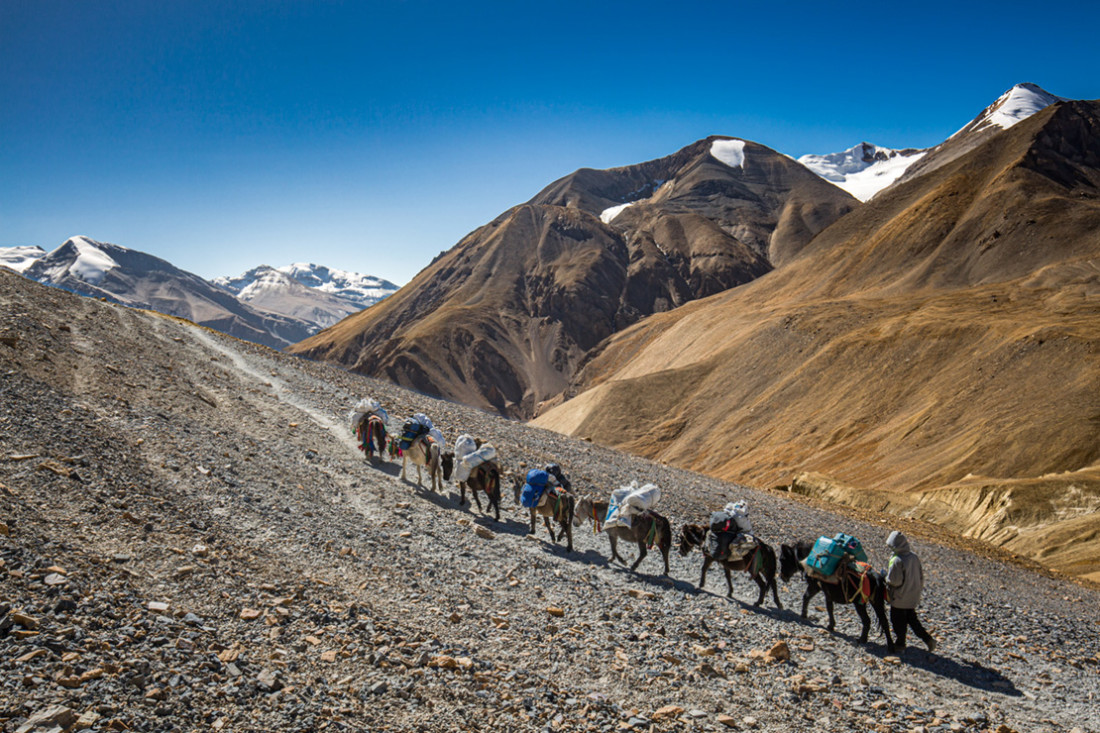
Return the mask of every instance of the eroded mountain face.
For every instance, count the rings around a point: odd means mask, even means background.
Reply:
[[[406,288],[382,303],[292,348],[293,352],[350,366],[359,372],[391,379],[400,384],[516,417],[531,417],[545,401],[557,399],[589,351],[609,336],[645,317],[753,280],[799,252],[815,234],[859,204],[856,200],[790,159],[752,142],[710,137],[663,159],[618,169],[581,170],[552,184],[526,204],[512,209],[471,234],[418,275]]]
[[[1100,103],[1067,101],[1033,115],[920,178],[899,183],[830,227],[786,264],[756,282],[639,323],[611,337],[586,364],[570,390],[578,396],[538,417],[537,424],[739,482],[760,485],[788,484],[802,471],[829,477],[802,484],[823,487],[821,496],[923,517],[1074,573],[1096,574],[1096,522],[1083,511],[1100,499],[1100,453],[1096,422],[1100,407],[1100,213]]]

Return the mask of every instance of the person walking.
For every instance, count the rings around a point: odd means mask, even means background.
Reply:
[[[931,653],[936,647],[936,640],[924,629],[917,616],[916,609],[920,603],[923,586],[923,575],[921,562],[918,556],[911,550],[906,536],[899,531],[892,531],[885,544],[893,551],[885,577],[890,605],[890,620],[896,639],[896,646],[899,653],[905,649],[907,629],[911,628],[916,636],[924,642]]]

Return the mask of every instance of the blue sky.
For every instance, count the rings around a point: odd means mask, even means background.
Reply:
[[[205,277],[238,273],[255,265],[311,261],[404,282],[468,232],[579,167],[607,168],[661,157],[712,133],[745,137],[792,155],[840,151],[864,140],[891,147],[924,147],[945,139],[1015,83],[1030,81],[1066,98],[1100,98],[1099,5],[1081,2],[1039,7],[1032,3],[856,3],[626,2],[535,4],[508,2],[217,2],[0,0],[0,246],[35,244],[50,250],[77,233],[155,254]]]

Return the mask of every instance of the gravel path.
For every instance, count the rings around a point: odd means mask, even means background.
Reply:
[[[58,292],[0,272],[0,731],[22,731],[36,715],[68,730],[413,730],[1100,731],[1100,592],[932,541],[935,529],[906,525],[929,576],[921,615],[941,645],[933,655],[912,646],[899,658],[889,657],[874,627],[870,645],[857,645],[859,622],[851,608],[837,608],[837,634],[824,631],[824,611],[814,602],[808,621],[798,618],[802,581],[779,587],[785,610],[751,607],[757,588],[746,575],[734,575],[734,599],[726,598],[722,574],[712,569],[704,592],[697,589],[701,557],[672,555],[668,579],[654,550],[635,574],[608,560],[607,540],[587,526],[574,531],[575,552],[549,541],[544,527],[526,537],[526,514],[505,495],[501,523],[458,503],[453,485],[439,495],[398,478],[399,463],[368,464],[355,449],[343,417],[360,397],[375,395],[397,421],[417,410],[429,414],[450,440],[465,431],[494,442],[509,470],[558,460],[581,492],[602,496],[633,479],[659,483],[675,531],[735,497],[748,500],[757,532],[772,544],[844,530],[861,538],[877,568],[886,562],[884,518],[843,516],[775,492],[741,487],[639,459],[254,346],[182,322]],[[791,658],[774,660],[765,653],[784,641]]]

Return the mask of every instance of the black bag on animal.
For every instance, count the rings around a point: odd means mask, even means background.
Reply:
[[[730,545],[737,535],[737,526],[732,516],[723,510],[712,513],[710,520],[710,532],[707,539],[707,554],[719,561],[728,558]]]

